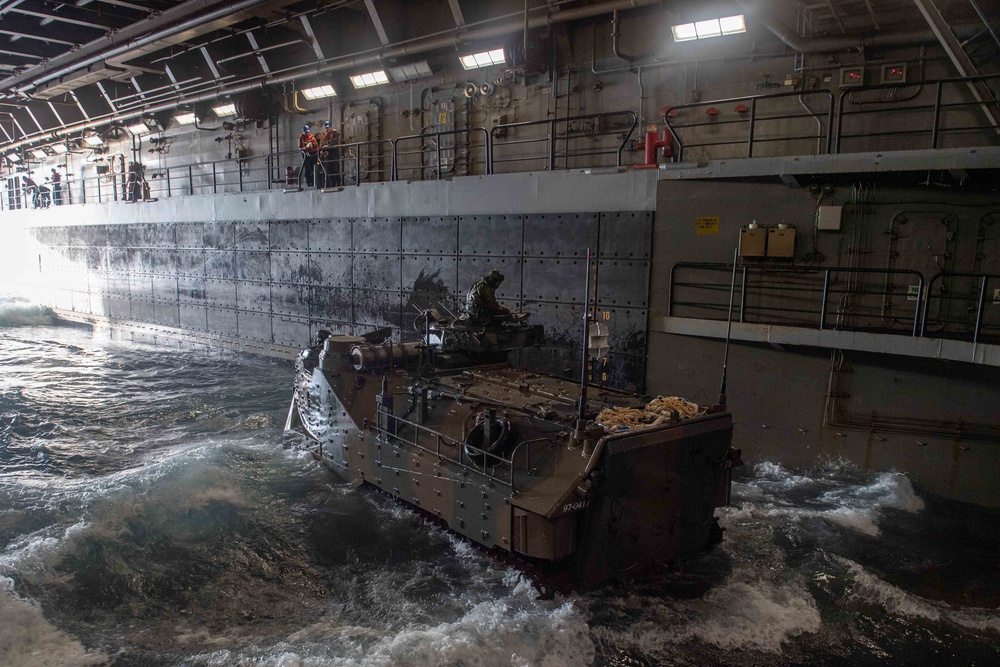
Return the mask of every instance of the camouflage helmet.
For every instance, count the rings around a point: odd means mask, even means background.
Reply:
[[[490,284],[495,287],[502,283],[504,279],[503,273],[496,269],[492,269],[485,277],[486,282]]]

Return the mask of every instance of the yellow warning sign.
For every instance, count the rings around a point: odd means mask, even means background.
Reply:
[[[446,125],[448,121],[448,112],[439,112],[438,121],[438,125]]]
[[[698,217],[696,220],[696,235],[717,235],[719,232],[719,227],[720,217]]]

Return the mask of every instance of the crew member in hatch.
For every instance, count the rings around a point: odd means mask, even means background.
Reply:
[[[486,324],[503,321],[513,317],[513,312],[499,304],[496,297],[496,291],[505,278],[500,271],[493,269],[485,276],[474,284],[467,296],[466,312],[469,320],[477,324]]]
[[[299,139],[299,148],[303,155],[303,162],[301,170],[304,174],[306,183],[309,187],[313,187],[314,183],[314,173],[319,147],[316,137],[311,133],[309,125],[305,125]]]
[[[339,139],[337,130],[333,128],[330,121],[324,121],[324,131],[319,138],[319,143],[321,150],[321,156],[326,173],[326,187],[336,187],[340,185],[340,160],[338,144],[339,144]]]

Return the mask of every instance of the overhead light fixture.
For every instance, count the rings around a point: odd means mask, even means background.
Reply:
[[[505,59],[504,50],[501,48],[483,52],[461,56],[460,61],[464,68],[468,70],[485,67],[493,65],[500,65],[505,63]]]
[[[676,25],[671,28],[675,42],[682,42],[747,32],[745,20],[743,15],[732,16]]]
[[[21,156],[16,153],[11,153],[6,156],[9,161],[13,163],[17,163],[21,162]]]
[[[233,116],[237,115],[235,103],[230,103],[213,107],[213,111],[217,117]]]
[[[134,135],[141,135],[146,134],[150,132],[150,127],[144,122],[146,121],[143,121],[130,125],[126,128]]]
[[[58,143],[51,146],[52,151],[56,154],[64,154],[68,152],[68,147],[62,143]]]
[[[372,72],[358,75],[354,75],[350,77],[352,83],[356,89],[360,89],[389,83],[389,80],[385,72],[380,70]]]
[[[174,120],[178,123],[182,125],[193,124],[196,122],[196,117],[194,112],[187,112],[174,115]]]
[[[83,137],[83,143],[90,147],[94,147],[101,146],[104,142],[100,136],[95,134]]]
[[[35,149],[30,151],[32,156],[39,159],[44,159],[48,157],[48,153],[41,149]]]
[[[329,97],[333,97],[337,94],[332,85],[327,84],[314,87],[302,89],[303,96],[308,100],[312,100]]]
[[[433,73],[427,61],[421,61],[415,63],[389,68],[389,74],[394,81],[399,82],[403,82],[431,76]]]

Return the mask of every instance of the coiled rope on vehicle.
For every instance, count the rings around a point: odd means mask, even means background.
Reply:
[[[680,397],[674,396],[668,397],[658,396],[641,409],[621,407],[606,408],[597,415],[596,422],[608,428],[643,428],[655,426],[674,419],[689,419],[705,412],[698,405]]]

